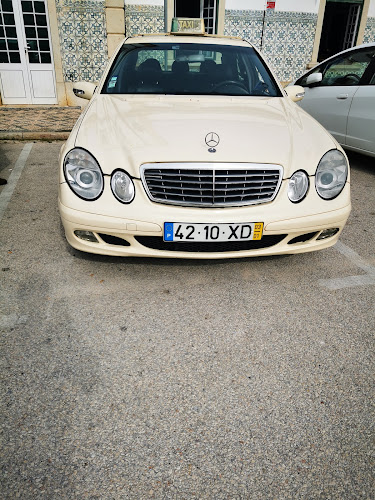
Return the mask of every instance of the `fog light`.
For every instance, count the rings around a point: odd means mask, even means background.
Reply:
[[[339,229],[340,228],[329,228],[331,229],[326,229],[321,232],[317,239],[318,240],[320,240],[332,237],[333,236],[338,233]]]
[[[75,236],[76,236],[80,239],[91,242],[98,243],[98,240],[94,234],[90,231],[88,231],[76,230],[77,231],[74,231]]]

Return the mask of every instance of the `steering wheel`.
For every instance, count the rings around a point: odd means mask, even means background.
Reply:
[[[350,74],[344,75],[345,78],[351,77],[357,80],[357,82],[359,82],[361,78],[361,77],[356,74],[352,73],[348,73]]]
[[[360,81],[361,77],[356,74],[352,73],[350,73],[339,77],[334,80],[333,84],[336,85],[350,85],[356,84]]]
[[[248,91],[244,85],[241,82],[233,80],[225,80],[223,81],[218,83],[213,86],[212,90],[215,91],[221,88],[221,87],[233,85],[238,87],[245,91],[245,92],[249,92]]]

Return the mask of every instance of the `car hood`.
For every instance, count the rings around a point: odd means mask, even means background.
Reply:
[[[302,169],[313,175],[320,159],[327,150],[337,147],[335,141],[319,124],[288,98],[205,96],[146,96],[100,95],[95,96],[73,132],[75,146],[84,148],[93,154],[99,163],[104,173],[109,174],[120,167],[135,177],[140,177],[140,166],[145,163],[176,162],[217,162],[278,164],[284,168],[284,178],[289,177],[295,170]],[[215,132],[221,140],[213,152],[205,142],[206,135]]]

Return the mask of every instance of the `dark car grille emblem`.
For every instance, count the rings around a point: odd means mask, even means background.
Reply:
[[[206,144],[209,148],[209,150],[208,151],[213,153],[216,152],[216,146],[219,144],[220,140],[219,135],[213,132],[211,132],[206,135],[205,140]]]

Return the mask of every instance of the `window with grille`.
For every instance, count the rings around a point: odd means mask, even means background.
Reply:
[[[205,23],[206,32],[209,34],[216,34],[216,22],[217,0],[175,0],[175,17],[199,18],[203,18]]]

